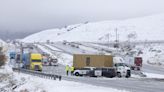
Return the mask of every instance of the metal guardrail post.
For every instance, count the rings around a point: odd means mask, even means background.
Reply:
[[[60,82],[62,77],[60,76],[59,76],[59,80]]]

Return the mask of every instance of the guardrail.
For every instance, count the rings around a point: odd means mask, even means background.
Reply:
[[[60,82],[62,78],[63,77],[59,75],[49,74],[37,71],[28,70],[26,69],[12,68],[13,70],[14,71],[23,73],[28,74],[35,76],[37,76],[43,78],[55,80],[58,78]]]

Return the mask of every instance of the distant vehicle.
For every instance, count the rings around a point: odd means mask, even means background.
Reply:
[[[75,68],[74,75],[78,76],[83,75],[98,76],[113,77],[117,76],[120,77],[124,77],[122,76],[129,77],[131,76],[131,71],[129,67],[127,66],[126,65],[123,61],[124,60],[120,58],[122,57],[114,57],[111,55],[93,55],[79,54],[75,54],[73,57],[73,67]],[[86,71],[86,67],[95,67],[93,68],[89,70],[89,69]],[[89,71],[91,72],[86,72],[88,71]],[[85,69],[85,74],[84,72]],[[89,73],[91,74],[86,74]]]
[[[79,48],[79,45],[75,44],[74,42],[70,42],[68,45],[70,45],[72,47]]]
[[[26,69],[29,69],[30,67],[30,54],[28,53],[23,53],[22,57],[22,61],[23,65],[22,67]]]
[[[134,57],[134,63],[131,67],[132,70],[141,70],[142,64],[142,57]]]
[[[71,47],[75,47],[75,45],[71,43]]]
[[[23,58],[22,56],[23,63],[22,61],[23,65],[23,68],[37,71],[42,71],[42,55],[38,53],[23,53]]]
[[[16,55],[16,52],[10,52],[10,59],[15,59]]]
[[[42,59],[42,65],[48,66],[49,64],[49,57],[47,56],[43,56]]]
[[[63,42],[64,45],[67,45],[67,41],[65,39]]]
[[[46,54],[43,54],[42,59],[42,65],[47,66],[57,66],[58,64],[57,65],[58,59],[53,57]]]
[[[142,66],[142,60],[143,62],[142,57],[138,57],[128,56],[130,57],[126,57],[127,65],[131,67],[131,70],[141,70]]]
[[[50,64],[50,65],[55,66],[59,65],[58,64],[58,59],[56,58],[50,58],[50,62],[49,60]]]
[[[15,60],[16,58],[16,63],[20,63],[21,59],[21,55],[22,54],[18,53],[17,52],[16,56]]]

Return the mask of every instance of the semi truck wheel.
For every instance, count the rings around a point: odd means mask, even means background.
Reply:
[[[131,71],[129,70],[127,70],[126,78],[129,78],[131,75]]]
[[[121,73],[119,71],[117,74],[117,77],[121,78]]]
[[[81,75],[77,72],[76,71],[75,76],[79,76]]]

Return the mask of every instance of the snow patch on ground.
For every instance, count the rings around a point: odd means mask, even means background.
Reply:
[[[160,74],[150,73],[143,73],[146,74],[147,78],[164,78],[164,75]]]
[[[8,77],[4,77],[0,83],[0,91],[7,90],[7,92],[14,92],[12,91],[21,92],[67,92],[65,91],[72,92],[128,92],[124,90],[119,90],[111,88],[97,86],[89,85],[87,84],[74,82],[62,80],[61,81],[55,80],[45,79],[34,76],[29,75],[17,72],[12,72],[10,67],[7,65],[2,69],[0,69],[0,77],[3,74],[10,74],[5,76],[10,76]]]
[[[27,75],[23,74],[19,74],[18,76],[20,76],[25,77],[25,75],[27,80],[28,79],[27,83],[21,86],[17,89],[15,90],[18,91],[26,89],[30,91],[31,92],[39,92],[43,91],[48,92],[64,92],[66,91],[71,92],[69,91],[74,92],[101,92],[99,91],[104,92],[126,92],[128,91],[124,91],[111,88],[102,87],[94,86],[86,84],[74,82],[67,81],[61,80],[63,81],[56,81],[47,79],[37,78],[39,77],[28,76],[27,78]]]

